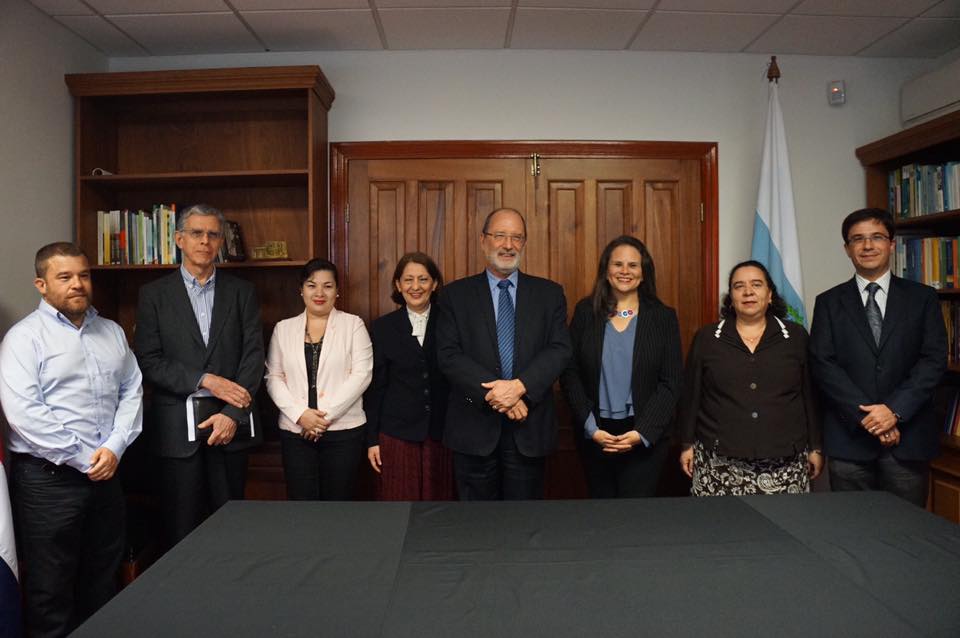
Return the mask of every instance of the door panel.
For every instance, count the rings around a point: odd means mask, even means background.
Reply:
[[[398,260],[406,251],[420,250],[434,258],[448,282],[480,271],[484,267],[478,241],[483,219],[493,210],[502,206],[523,208],[526,186],[526,161],[517,159],[506,160],[449,159],[404,160],[351,161],[349,180],[349,200],[350,221],[347,234],[347,262],[337,265],[344,269],[347,289],[341,292],[341,305],[369,321],[396,308],[391,300],[393,271]]]
[[[548,219],[549,258],[545,264],[532,232],[527,261],[550,278],[562,284],[567,295],[570,315],[576,302],[591,292],[595,278],[600,254],[610,240],[622,234],[634,235],[644,242],[655,262],[658,297],[678,311],[684,348],[702,322],[702,225],[700,221],[700,169],[697,160],[557,159],[546,157],[540,159],[541,173],[536,181],[537,220]]]

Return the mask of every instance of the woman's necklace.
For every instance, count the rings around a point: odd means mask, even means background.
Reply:
[[[765,323],[757,334],[753,336],[749,336],[742,330],[740,326],[737,326],[737,330],[739,335],[743,341],[749,345],[756,345],[762,337],[765,331],[766,326]]]
[[[311,388],[315,390],[316,384],[316,378],[318,369],[319,357],[323,340],[323,335],[315,342],[313,341],[308,328],[305,326],[305,335],[306,343],[310,346],[311,352],[311,363],[310,378]]]
[[[609,315],[612,317],[629,318],[637,312],[633,309],[626,308],[628,309],[616,310]]]

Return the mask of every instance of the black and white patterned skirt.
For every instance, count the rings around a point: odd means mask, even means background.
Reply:
[[[698,440],[694,445],[694,470],[691,494],[695,496],[707,496],[794,493],[810,492],[810,483],[807,471],[807,454],[803,451],[794,456],[764,459],[740,459],[720,455],[714,450],[709,450]]]

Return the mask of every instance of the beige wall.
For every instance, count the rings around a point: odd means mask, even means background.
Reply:
[[[111,70],[288,64],[319,64],[338,93],[330,117],[331,141],[411,139],[552,139],[717,141],[719,145],[721,280],[731,265],[749,256],[767,95],[765,72],[768,56],[736,54],[528,51],[448,51],[440,52],[324,52],[111,60]],[[843,215],[864,205],[863,172],[853,153],[857,146],[900,129],[898,91],[903,81],[930,67],[931,61],[783,56],[778,59],[783,73],[780,91],[792,163],[808,313],[816,293],[851,275],[837,230]],[[845,79],[849,101],[842,107],[829,107],[825,98],[828,80]]]
[[[0,224],[0,333],[36,306],[39,297],[32,285],[34,252],[44,243],[73,237],[72,204],[72,102],[63,79],[65,73],[107,70],[107,58],[23,0],[4,0],[0,22]]]

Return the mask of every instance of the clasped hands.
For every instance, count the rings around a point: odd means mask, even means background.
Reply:
[[[882,446],[889,447],[899,444],[900,440],[900,432],[897,427],[898,417],[884,404],[874,404],[870,405],[859,405],[858,408],[867,414],[861,421],[861,426],[873,435],[877,437]]]
[[[325,432],[331,424],[330,420],[326,419],[326,412],[317,409],[307,408],[296,422],[301,428],[301,437],[310,441],[317,441]]]
[[[630,430],[623,434],[619,435],[613,435],[603,429],[598,429],[592,436],[593,441],[601,446],[603,452],[610,454],[617,454],[631,451],[637,445],[642,443],[641,435],[635,430]]]
[[[511,380],[497,380],[480,384],[484,388],[489,390],[484,399],[493,410],[506,415],[509,419],[519,422],[525,420],[528,414],[527,404],[521,400],[526,392],[524,384],[518,379]]]
[[[201,379],[200,387],[209,391],[215,397],[234,407],[245,410],[250,407],[252,399],[247,389],[237,383],[226,378],[207,372]],[[207,446],[226,445],[232,441],[235,435],[237,426],[236,420],[222,413],[213,415],[196,426],[200,429],[213,428],[207,440]]]

